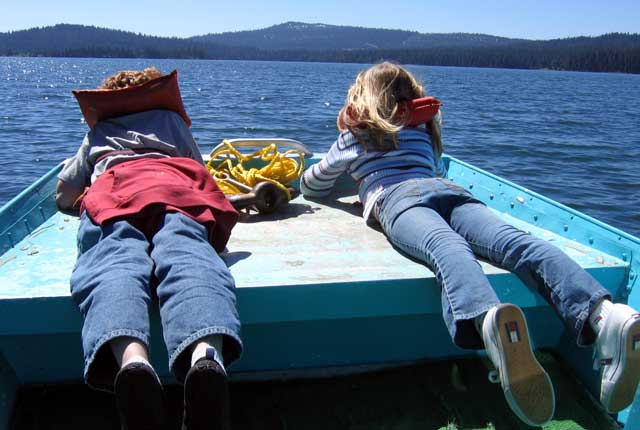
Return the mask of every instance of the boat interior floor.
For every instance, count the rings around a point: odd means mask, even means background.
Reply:
[[[531,429],[510,411],[499,384],[489,383],[486,364],[479,358],[428,362],[363,374],[319,379],[246,382],[233,381],[230,385],[233,428],[242,430],[331,429],[371,429],[508,430]],[[120,428],[112,394],[92,390],[81,384],[49,386],[26,386],[19,390],[12,430],[94,429],[103,430]],[[537,353],[539,359],[552,378],[557,399],[555,417],[543,428],[557,430],[612,430],[620,427],[584,389],[567,368],[550,353]],[[165,387],[167,416],[171,430],[180,428],[182,409],[182,386],[172,385]]]

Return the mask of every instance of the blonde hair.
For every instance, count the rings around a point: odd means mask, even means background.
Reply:
[[[346,129],[350,130],[367,150],[367,141],[360,136],[365,132],[368,136],[368,141],[378,150],[398,149],[397,133],[407,124],[411,113],[401,105],[413,99],[424,97],[424,88],[409,71],[399,66],[388,62],[384,62],[359,73],[354,84],[349,88],[346,101],[337,118],[338,128],[342,131]],[[439,114],[427,124],[427,130],[431,136],[432,144],[437,157],[443,152],[441,137],[440,117]],[[391,137],[392,149],[384,138]]]
[[[161,72],[154,67],[149,67],[141,71],[137,70],[130,70],[120,71],[111,76],[107,77],[103,82],[100,88],[105,89],[122,89],[127,87],[140,85],[150,80],[158,78],[162,76]]]

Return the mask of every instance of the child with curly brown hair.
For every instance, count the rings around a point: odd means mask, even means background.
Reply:
[[[183,429],[218,429],[228,425],[228,395],[226,366],[238,358],[242,348],[233,277],[218,253],[223,250],[238,216],[204,167],[201,154],[188,127],[186,114],[151,105],[128,114],[125,101],[123,115],[100,118],[91,127],[76,155],[66,162],[59,176],[56,203],[64,210],[80,210],[80,226],[78,232],[78,258],[70,280],[72,297],[84,319],[82,334],[86,381],[91,387],[114,391],[123,429],[156,429],[164,427],[162,384],[149,360],[150,310],[158,301],[170,370],[178,381],[184,384],[184,408]],[[114,98],[106,104],[116,104],[124,98],[178,97],[176,72],[165,77],[154,67],[140,71],[122,71],[106,79],[101,90],[90,93],[87,97]],[[156,94],[171,78],[175,80],[174,94]],[[83,105],[83,112],[97,110]]]

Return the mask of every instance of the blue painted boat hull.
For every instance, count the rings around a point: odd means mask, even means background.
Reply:
[[[238,225],[223,257],[236,279],[239,310],[243,324],[244,356],[230,368],[233,378],[247,379],[336,374],[426,360],[438,360],[477,354],[454,347],[442,322],[439,291],[432,271],[396,252],[380,232],[364,226],[351,182],[340,181],[337,193],[326,202],[307,201],[300,195],[278,214],[248,219]],[[0,210],[0,388],[0,422],[8,422],[16,388],[22,385],[79,381],[82,375],[81,320],[69,296],[68,280],[75,258],[75,235],[78,219],[58,212],[53,199],[58,168],[52,170]],[[561,247],[609,290],[617,301],[627,301],[640,309],[640,292],[634,289],[639,271],[640,240],[528,190],[448,156],[448,178],[470,190],[506,220]],[[591,348],[577,348],[554,312],[538,294],[529,290],[512,274],[482,261],[482,267],[502,301],[516,303],[524,309],[536,347],[554,351],[572,368],[593,394],[598,391],[598,376],[592,369]],[[157,311],[153,311],[151,357],[164,380],[171,382]],[[619,418],[630,423],[638,421],[637,402]],[[47,367],[43,367],[39,357],[48,356]]]

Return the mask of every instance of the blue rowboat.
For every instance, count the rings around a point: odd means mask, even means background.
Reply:
[[[446,360],[478,354],[454,347],[442,322],[439,290],[431,271],[394,250],[380,231],[364,227],[352,182],[340,179],[333,198],[321,201],[307,201],[300,195],[275,214],[253,217],[237,226],[223,256],[236,279],[239,309],[243,325],[244,356],[229,369],[234,380],[339,375],[429,360]],[[58,212],[53,197],[60,167],[56,167],[0,209],[0,429],[8,426],[19,387],[82,381],[81,319],[69,296],[69,278],[75,259],[77,218]],[[447,155],[448,178],[466,188],[507,221],[560,247],[596,278],[619,300],[640,309],[640,288],[635,288],[640,270],[640,240],[592,218]],[[598,374],[592,367],[592,349],[577,348],[565,332],[561,322],[541,296],[525,287],[515,275],[482,261],[483,268],[502,301],[519,304],[525,312],[536,347],[556,353],[584,384],[584,390],[598,393]],[[152,359],[162,378],[170,382],[157,312],[153,313]],[[629,429],[640,429],[640,395],[632,406],[616,416]],[[320,161],[321,155],[307,159],[307,164]]]

